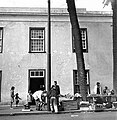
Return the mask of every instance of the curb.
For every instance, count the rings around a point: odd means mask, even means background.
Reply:
[[[65,111],[61,111],[58,113],[51,113],[51,111],[44,111],[30,112],[21,112],[7,113],[0,113],[0,116],[12,116],[25,115],[38,115],[51,114],[61,114],[74,113],[88,112],[112,112],[117,111],[117,109],[107,109],[103,110],[99,110],[101,111],[97,110],[99,111],[93,110],[75,110]]]
[[[50,114],[52,113],[47,111],[46,113],[45,111],[43,112],[39,113],[41,112],[35,112],[33,113],[29,112],[31,113],[27,112],[22,112],[10,113],[0,113],[0,116],[12,116],[25,115],[37,115],[41,114],[39,115],[46,114]]]

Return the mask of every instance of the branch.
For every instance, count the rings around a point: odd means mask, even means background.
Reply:
[[[113,0],[103,0],[102,4],[103,3],[104,4],[103,9],[104,7],[110,5],[108,4],[113,2]]]

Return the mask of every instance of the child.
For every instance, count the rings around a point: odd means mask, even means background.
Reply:
[[[16,104],[16,108],[18,105],[20,99],[21,101],[21,98],[20,98],[18,93],[17,92],[15,96]]]
[[[33,97],[30,89],[27,96],[27,103],[30,108],[31,102],[32,104]]]
[[[15,97],[14,92],[15,88],[16,87],[12,86],[10,91],[10,95],[11,99],[10,109],[14,109],[12,107],[12,105],[14,101],[14,95]]]

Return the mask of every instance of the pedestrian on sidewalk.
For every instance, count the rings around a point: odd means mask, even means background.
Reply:
[[[33,96],[32,95],[31,90],[29,90],[27,96],[27,103],[30,109],[30,106],[33,100]]]
[[[39,110],[37,111],[42,110],[43,105],[46,105],[45,104],[43,99],[41,98],[46,97],[47,97],[47,92],[44,90],[39,90],[37,91],[32,95],[35,100],[36,108],[36,110]],[[46,106],[44,106],[44,107],[45,107]]]
[[[52,112],[53,114],[53,112],[58,113],[57,99],[57,92],[55,87],[54,84],[51,88],[51,90],[49,92],[50,103],[50,107]]]
[[[10,92],[10,96],[11,100],[10,109],[13,109],[12,105],[13,105],[15,95],[14,94],[15,87],[13,86],[12,85]]]
[[[97,82],[95,86],[94,87],[94,94],[98,94],[98,95],[102,94],[102,88],[100,84],[100,82]]]
[[[19,95],[20,94],[16,93],[15,98],[16,104],[16,108],[18,106],[19,102],[19,100],[23,100],[19,97]]]
[[[57,106],[59,106],[59,102],[60,92],[60,88],[58,84],[57,85],[57,81],[54,81],[54,85],[56,90],[57,97],[56,95],[57,102]]]

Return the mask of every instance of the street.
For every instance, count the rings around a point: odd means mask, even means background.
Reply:
[[[117,112],[84,112],[80,113],[74,113],[58,114],[51,114],[35,115],[24,115],[8,116],[0,116],[0,120],[116,120],[117,118]]]

